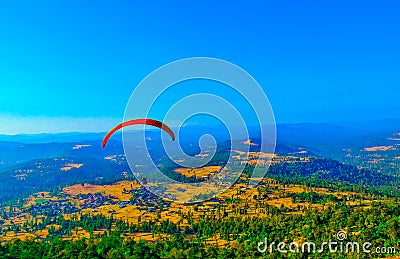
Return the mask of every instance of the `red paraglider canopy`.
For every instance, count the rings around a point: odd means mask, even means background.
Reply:
[[[142,124],[154,126],[166,131],[171,137],[173,141],[175,140],[175,136],[171,129],[165,124],[162,122],[155,120],[142,118],[144,119],[137,119],[124,122],[118,125],[111,130],[104,138],[102,144],[103,149],[106,145],[109,139],[115,132],[124,127],[129,126],[140,124]]]

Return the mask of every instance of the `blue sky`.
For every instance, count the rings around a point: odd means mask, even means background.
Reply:
[[[72,131],[105,131],[122,120],[126,103],[135,86],[149,73],[160,66],[178,59],[199,56],[215,57],[230,61],[248,71],[262,86],[269,98],[278,123],[297,122],[329,122],[399,118],[400,78],[400,4],[396,1],[262,1],[249,3],[245,1],[197,1],[117,1],[2,1],[0,7],[0,134]]]

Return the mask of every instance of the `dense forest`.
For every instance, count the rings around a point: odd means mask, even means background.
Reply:
[[[45,222],[32,224],[33,229],[40,229],[50,222],[58,224],[62,226],[58,231],[52,230],[52,236],[37,243],[38,240],[15,240],[0,246],[0,258],[200,258],[253,258],[258,257],[279,258],[283,255],[277,251],[270,253],[260,253],[257,249],[257,243],[266,239],[277,242],[285,240],[293,240],[299,237],[319,243],[335,238],[336,230],[345,230],[348,234],[348,241],[370,242],[373,248],[380,247],[390,247],[400,251],[400,217],[395,215],[400,215],[400,201],[396,199],[385,202],[373,203],[369,209],[338,204],[331,204],[324,211],[309,210],[303,215],[285,214],[283,210],[265,206],[266,217],[225,217],[221,214],[205,213],[204,217],[198,222],[192,221],[190,213],[184,216],[191,222],[190,227],[181,227],[168,221],[152,222],[144,222],[137,224],[128,224],[124,222],[102,216],[84,216],[79,220],[75,219],[65,220],[60,217],[54,217]],[[288,258],[365,258],[377,258],[371,249],[371,253],[363,253],[347,252],[331,254],[326,251],[288,254]],[[78,226],[82,227],[92,234],[95,229],[107,229],[104,235],[73,241],[63,240],[62,235],[72,230]],[[156,243],[140,241],[135,241],[122,237],[122,233],[133,233],[150,231],[155,235],[165,234],[168,236]],[[206,240],[218,234],[221,242],[228,239],[229,245],[219,247],[207,244]]]

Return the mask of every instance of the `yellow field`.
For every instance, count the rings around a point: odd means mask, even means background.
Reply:
[[[68,171],[72,169],[73,168],[79,168],[83,166],[83,164],[75,164],[69,163],[67,164],[63,167],[59,169],[63,171]]]
[[[219,192],[220,189],[218,187],[211,183],[203,183],[202,186],[202,190],[200,193],[198,187],[193,186],[185,184],[181,184],[177,183],[178,184],[172,184],[168,185],[168,189],[165,194],[171,194],[176,197],[179,201],[184,202],[188,202],[194,198],[196,196],[203,193],[204,194],[215,192],[215,193]]]
[[[396,149],[392,146],[374,146],[376,147],[364,148],[364,151],[370,152],[379,151],[385,151],[392,150]]]
[[[140,185],[133,181],[122,181],[116,183],[112,185],[100,185],[84,184],[83,186],[79,184],[63,188],[63,192],[71,196],[75,196],[79,194],[89,194],[100,193],[106,196],[113,196],[122,201],[130,199],[132,195],[123,193],[124,190],[139,189]]]
[[[1,240],[10,241],[14,239],[18,239],[23,240],[32,239],[36,238],[36,235],[29,233],[17,233],[17,235],[14,234],[14,232],[10,231],[5,234],[7,235],[0,237],[3,239]]]
[[[211,179],[211,174],[215,173],[219,173],[221,169],[221,166],[205,166],[207,167],[197,168],[180,168],[175,170],[175,172],[176,172],[183,175],[187,177],[195,177],[199,179],[199,178],[206,177],[210,177]]]
[[[258,146],[258,144],[252,143],[250,139],[247,140],[242,143],[248,145],[253,146]]]

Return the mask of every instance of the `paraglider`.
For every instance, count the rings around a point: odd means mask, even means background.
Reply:
[[[118,125],[108,132],[106,136],[104,138],[102,144],[103,149],[106,145],[109,139],[115,132],[124,127],[129,126],[140,124],[142,124],[154,126],[159,128],[165,131],[171,136],[173,142],[175,140],[175,136],[171,129],[165,124],[162,122],[152,119],[148,119],[142,118],[144,119],[137,119],[124,122]]]

